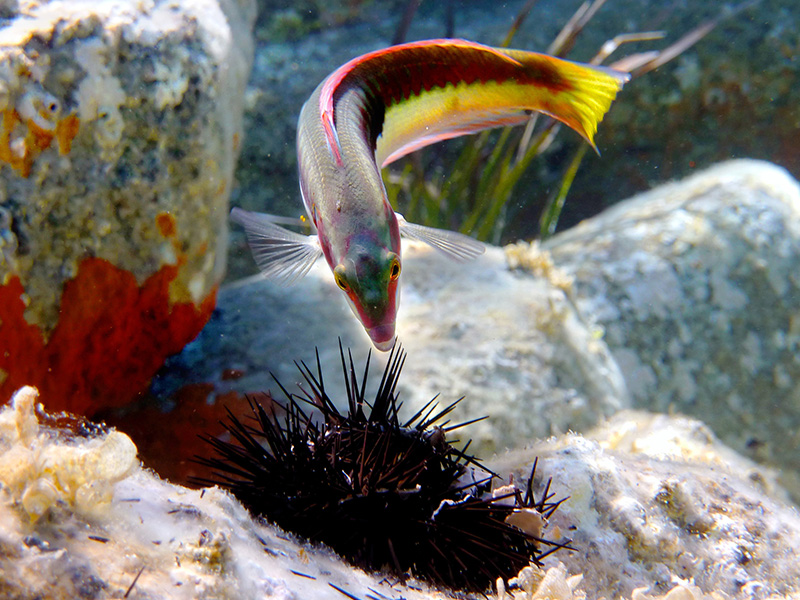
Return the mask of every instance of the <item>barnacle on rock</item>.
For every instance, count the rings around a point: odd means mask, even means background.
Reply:
[[[456,589],[485,592],[498,577],[508,577],[569,543],[544,539],[541,529],[562,501],[554,501],[548,485],[537,499],[533,489],[534,472],[522,486],[498,486],[499,477],[485,469],[476,458],[448,443],[446,434],[467,424],[448,425],[447,417],[459,400],[438,411],[434,399],[408,420],[400,421],[396,385],[406,355],[401,349],[395,349],[392,353],[373,402],[365,400],[369,358],[362,378],[357,376],[352,359],[341,352],[348,407],[347,414],[340,412],[326,391],[318,356],[316,375],[303,362],[298,365],[307,385],[299,395],[290,393],[279,383],[288,401],[284,405],[274,401],[270,410],[251,400],[252,418],[245,422],[230,412],[226,426],[232,440],[206,438],[216,451],[214,458],[198,458],[199,462],[214,469],[214,476],[196,482],[219,485],[232,491],[245,506],[287,530],[312,541],[327,544],[354,565],[370,570],[387,570],[402,578],[408,572],[422,579]]]

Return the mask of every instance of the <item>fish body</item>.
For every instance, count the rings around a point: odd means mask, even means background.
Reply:
[[[364,133],[364,125],[357,117],[364,104],[363,91],[357,87],[348,88],[337,100],[337,111],[342,115],[331,136],[320,116],[320,100],[326,89],[324,82],[315,91],[302,109],[298,124],[297,147],[301,191],[306,211],[315,227],[322,253],[333,272],[335,281],[344,293],[349,305],[366,330],[376,347],[382,350],[391,349],[394,337],[394,327],[399,297],[400,253],[400,232],[397,218],[387,199],[380,172],[376,164],[373,143]]]
[[[302,236],[279,226],[283,219],[233,208],[232,219],[245,226],[254,256],[264,274],[288,282],[302,276],[320,255],[324,256],[356,317],[360,320],[376,348],[386,351],[393,346],[402,266],[400,237],[420,239],[458,260],[468,260],[483,253],[483,245],[468,236],[409,223],[390,207],[379,169],[415,150],[435,142],[493,127],[523,123],[536,111],[546,113],[573,128],[594,147],[593,138],[599,123],[627,76],[610,69],[583,65],[537,53],[493,48],[463,40],[444,39],[409,43],[384,49],[353,59],[328,76],[305,103],[298,122],[297,145],[300,185],[306,211],[317,233],[313,236]]]

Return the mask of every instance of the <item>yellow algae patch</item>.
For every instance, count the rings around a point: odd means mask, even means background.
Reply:
[[[17,85],[24,81],[23,88],[14,92],[5,85],[0,103],[2,110],[2,125],[0,131],[0,161],[7,163],[23,177],[29,177],[35,159],[56,140],[60,154],[65,155],[70,151],[73,139],[77,134],[80,121],[75,114],[64,115],[61,103],[57,98],[45,90],[36,82],[31,80],[31,70],[23,65],[16,74]]]
[[[72,141],[77,134],[81,120],[73,113],[58,121],[56,125],[55,134],[59,147],[59,153],[65,155],[69,153],[71,149]]]
[[[89,440],[67,441],[50,432],[42,431],[34,407],[39,393],[34,387],[24,387],[15,394],[10,404],[0,411],[0,481],[10,493],[13,501],[19,504],[32,520],[40,518],[56,505],[65,504],[85,515],[94,514],[110,505],[113,493],[113,484],[127,476],[137,464],[135,446],[128,436],[118,431],[112,431],[105,436]]]
[[[504,251],[509,269],[519,269],[527,271],[538,277],[545,278],[555,287],[563,290],[568,293],[573,289],[574,278],[560,269],[555,265],[549,252],[541,248],[537,240],[529,243],[523,242],[512,243],[504,247]]]

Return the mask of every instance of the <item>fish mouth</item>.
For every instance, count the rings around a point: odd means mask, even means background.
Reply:
[[[373,344],[379,351],[386,352],[392,349],[395,343],[395,326],[393,322],[392,324],[378,326],[368,329],[367,332]]]

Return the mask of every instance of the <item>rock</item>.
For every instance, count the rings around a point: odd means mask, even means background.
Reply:
[[[346,565],[327,550],[310,548],[272,527],[254,520],[235,499],[218,489],[191,490],[170,484],[137,464],[133,444],[121,451],[106,454],[101,464],[90,461],[47,463],[42,456],[96,456],[99,450],[124,434],[113,431],[105,435],[81,437],[56,429],[40,428],[33,407],[37,390],[24,387],[0,413],[0,567],[0,596],[5,598],[102,599],[129,597],[198,600],[202,599],[309,598],[340,600],[344,597],[333,585],[365,598],[371,588],[396,599],[391,585]],[[85,494],[89,502],[79,503],[69,494],[40,505],[42,518],[31,520],[26,502],[31,490],[59,490],[63,482],[73,480],[78,473],[94,491],[111,491],[107,502]],[[405,588],[402,596],[411,599],[431,598],[435,596]],[[34,458],[23,465],[16,460],[23,453]],[[124,469],[113,457],[127,461]]]
[[[620,204],[549,241],[545,246],[557,267],[575,280],[573,297],[581,315],[604,329],[604,338],[623,374],[635,406],[658,412],[675,410],[701,419],[730,446],[759,460],[783,468],[784,484],[800,499],[800,403],[795,382],[800,379],[800,365],[797,350],[800,339],[800,279],[796,273],[800,254],[800,186],[783,169],[767,163],[743,160],[725,163],[680,182],[658,188]]]
[[[549,521],[550,536],[556,528],[571,539],[575,552],[559,552],[544,564],[550,568],[559,560],[570,574],[583,574],[580,588],[588,598],[655,598],[670,593],[667,598],[753,598],[799,597],[800,591],[800,563],[794,558],[800,545],[800,514],[775,481],[775,475],[722,445],[704,424],[689,418],[622,411],[601,427],[584,435],[571,434],[535,444],[495,460],[490,466],[501,473],[514,473],[517,480],[528,475],[533,457],[538,456],[537,472],[552,480],[551,490],[557,497],[569,496]]]
[[[101,436],[96,436],[80,445],[74,446],[64,443],[42,443],[48,429],[41,426],[33,408],[39,393],[34,387],[24,387],[15,394],[9,407],[0,414],[0,479],[6,491],[18,500],[23,510],[33,522],[61,505],[67,505],[77,514],[87,517],[94,516],[107,508],[112,499],[113,485],[128,476],[136,464],[136,447],[128,436],[118,431],[111,431]]]
[[[488,415],[492,418],[469,427],[476,453],[486,455],[528,439],[589,427],[628,404],[624,384],[602,340],[576,313],[556,276],[536,280],[509,272],[501,249],[489,248],[486,254],[467,264],[457,263],[423,245],[404,242],[403,289],[397,326],[398,338],[408,353],[400,383],[401,399],[409,416],[439,393],[443,405],[466,396],[453,414],[454,422]],[[338,336],[352,350],[357,365],[363,362],[371,345],[359,322],[353,317],[326,264],[320,260],[304,279],[289,288],[255,277],[221,288],[217,310],[202,333],[160,373],[151,390],[165,398],[189,384],[213,384],[204,395],[228,399],[230,392],[279,392],[271,373],[289,387],[300,379],[294,360],[313,365],[315,345],[318,349],[324,371],[331,382],[341,381]],[[382,369],[387,356],[377,352],[375,369]],[[239,373],[238,379],[225,378],[231,368]]]
[[[144,387],[165,358],[195,336],[210,315],[226,262],[228,198],[241,134],[242,94],[252,58],[253,0],[153,1],[116,0],[107,2],[34,0],[5,7],[0,22],[0,107],[3,117],[0,139],[0,375],[0,402],[22,384],[35,383],[51,398],[69,398],[71,412],[93,413],[104,406],[125,404]]]
[[[379,598],[417,600],[459,597],[412,580],[403,583],[351,568],[325,548],[310,546],[248,514],[234,498],[217,488],[193,490],[169,483],[131,460],[135,449],[121,432],[89,429],[85,422],[74,431],[62,430],[52,416],[34,412],[36,390],[25,387],[0,414],[0,595],[7,597],[90,598],[150,597],[201,600],[216,598]],[[507,583],[499,582],[498,600],[563,600],[593,598],[655,599],[796,598],[800,591],[800,566],[794,558],[800,539],[800,517],[768,472],[721,445],[703,425],[694,420],[625,411],[586,437],[568,434],[497,459],[488,465],[505,477],[512,471],[515,481],[529,473],[532,456],[540,456],[535,484],[541,494],[546,478],[553,477],[550,491],[557,497],[569,495],[550,520],[544,535],[569,534],[575,552],[561,551],[547,558],[543,569],[528,567]],[[26,491],[78,480],[104,495],[65,496],[42,506],[34,519],[24,501]],[[84,461],[41,462],[47,456],[94,457]],[[117,451],[102,454],[111,439]],[[23,453],[32,459],[24,464],[16,459]]]

